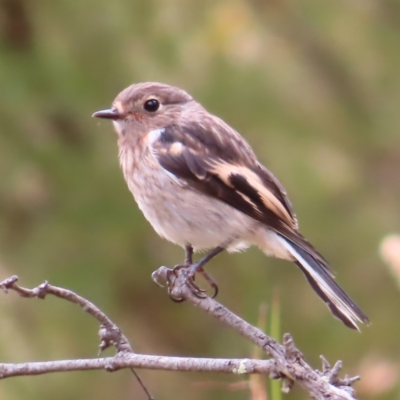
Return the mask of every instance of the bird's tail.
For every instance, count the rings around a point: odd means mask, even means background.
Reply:
[[[279,235],[279,239],[283,245],[292,256],[314,290],[323,300],[327,305],[334,316],[341,320],[347,327],[358,330],[357,322],[368,324],[370,320],[336,282],[324,259],[315,251],[309,243],[304,240],[304,243],[298,244],[291,240]]]

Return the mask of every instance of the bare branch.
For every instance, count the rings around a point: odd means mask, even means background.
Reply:
[[[152,276],[157,283],[161,280],[167,282],[169,294],[176,298],[187,300],[210,314],[242,335],[273,358],[269,360],[185,358],[143,355],[135,354],[126,338],[118,327],[94,304],[71,291],[45,283],[33,289],[26,289],[16,284],[18,278],[14,276],[0,283],[0,287],[5,291],[14,290],[24,297],[30,298],[34,297],[44,299],[47,293],[79,305],[102,325],[99,332],[101,340],[100,350],[114,345],[118,351],[115,357],[91,359],[38,362],[17,364],[0,364],[0,379],[16,376],[45,374],[45,373],[101,369],[114,371],[124,368],[150,369],[176,371],[217,372],[243,374],[268,373],[272,379],[282,379],[282,389],[285,393],[290,391],[294,383],[297,383],[309,392],[312,397],[319,400],[355,400],[354,391],[351,386],[359,377],[339,379],[339,373],[342,366],[339,360],[332,369],[328,362],[323,358],[322,372],[313,370],[306,362],[302,353],[296,347],[290,334],[285,334],[281,344],[244,320],[213,299],[206,297],[196,297],[186,283],[186,278],[184,269],[174,271],[162,266]]]
[[[161,370],[188,372],[213,372],[243,374],[263,374],[270,373],[274,367],[274,362],[270,360],[230,359],[192,358],[176,357],[169,357],[123,353],[113,357],[94,359],[67,360],[57,361],[35,362],[16,364],[0,364],[0,379],[17,376],[38,375],[56,372],[95,370],[103,369],[111,372],[126,368]]]
[[[100,352],[111,346],[115,347],[119,353],[134,353],[128,340],[117,325],[113,323],[111,319],[90,301],[69,290],[51,285],[47,281],[33,289],[28,289],[17,285],[18,277],[14,275],[0,283],[0,288],[6,292],[11,289],[19,293],[22,297],[29,298],[35,298],[44,299],[48,293],[50,294],[78,305],[86,312],[95,318],[101,325],[98,333],[100,337],[101,341],[99,346]],[[149,400],[153,400],[153,397],[140,377],[135,370],[131,368],[131,371],[146,394]]]
[[[269,377],[274,378],[282,378],[293,382],[290,384],[286,381],[283,387],[284,391],[289,391],[294,381],[296,382],[310,393],[313,398],[322,400],[326,399],[335,400],[343,399],[354,400],[354,391],[350,386],[354,381],[353,377],[342,380],[338,379],[338,373],[341,367],[341,362],[336,363],[332,370],[328,370],[324,363],[324,373],[312,369],[306,362],[301,352],[295,347],[293,339],[290,334],[285,334],[282,345],[259,329],[246,322],[215,300],[209,297],[197,297],[186,283],[185,269],[172,270],[165,267],[161,267],[151,275],[156,283],[163,281],[167,283],[168,291],[172,297],[187,300],[210,314],[242,335],[264,351],[273,358],[276,368]]]
[[[17,284],[18,277],[14,275],[0,283],[0,289],[3,289],[7,293],[8,290],[13,290],[19,293],[22,297],[29,298],[35,298],[44,299],[49,294],[68,301],[78,305],[86,312],[96,319],[101,325],[99,332],[99,335],[101,340],[100,349],[101,351],[111,346],[115,346],[118,352],[133,352],[129,342],[118,327],[109,317],[90,301],[69,290],[51,285],[46,281],[40,285],[33,289],[23,288]]]

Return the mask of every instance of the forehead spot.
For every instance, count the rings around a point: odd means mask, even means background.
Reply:
[[[113,107],[114,107],[119,111],[123,111],[123,109],[122,102],[119,100],[117,100],[113,102]]]

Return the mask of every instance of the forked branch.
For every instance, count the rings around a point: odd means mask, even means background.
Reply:
[[[190,302],[207,312],[242,335],[264,351],[272,358],[268,360],[234,359],[208,359],[142,355],[134,353],[129,342],[117,325],[93,303],[69,290],[54,286],[46,282],[33,289],[23,288],[17,284],[18,277],[14,276],[0,282],[0,286],[5,292],[12,290],[27,298],[38,298],[43,299],[50,294],[78,305],[100,323],[100,351],[113,345],[118,352],[114,357],[87,359],[36,362],[16,364],[0,364],[0,379],[16,376],[38,375],[54,372],[101,369],[114,371],[125,368],[166,370],[175,371],[218,372],[241,374],[267,374],[274,379],[282,379],[282,390],[288,392],[295,382],[304,387],[314,399],[347,400],[354,400],[354,390],[350,387],[359,377],[341,379],[337,376],[342,366],[339,361],[332,369],[324,358],[322,372],[313,370],[306,362],[303,355],[295,346],[291,335],[285,333],[282,345],[233,313],[215,300],[208,297],[197,298],[186,284],[183,270],[174,272],[166,267],[161,267],[152,276],[157,280],[167,282],[169,292],[176,298],[181,298]],[[150,395],[145,388],[150,399]]]

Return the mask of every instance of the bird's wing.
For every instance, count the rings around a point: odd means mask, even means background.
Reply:
[[[209,124],[192,123],[183,127],[176,125],[171,125],[150,133],[148,138],[152,153],[162,167],[185,185],[202,193],[220,200],[278,232],[283,234],[297,229],[297,221],[290,203],[283,188],[276,178],[263,166],[258,162],[252,150],[246,141],[235,131],[222,121],[213,117]]]

